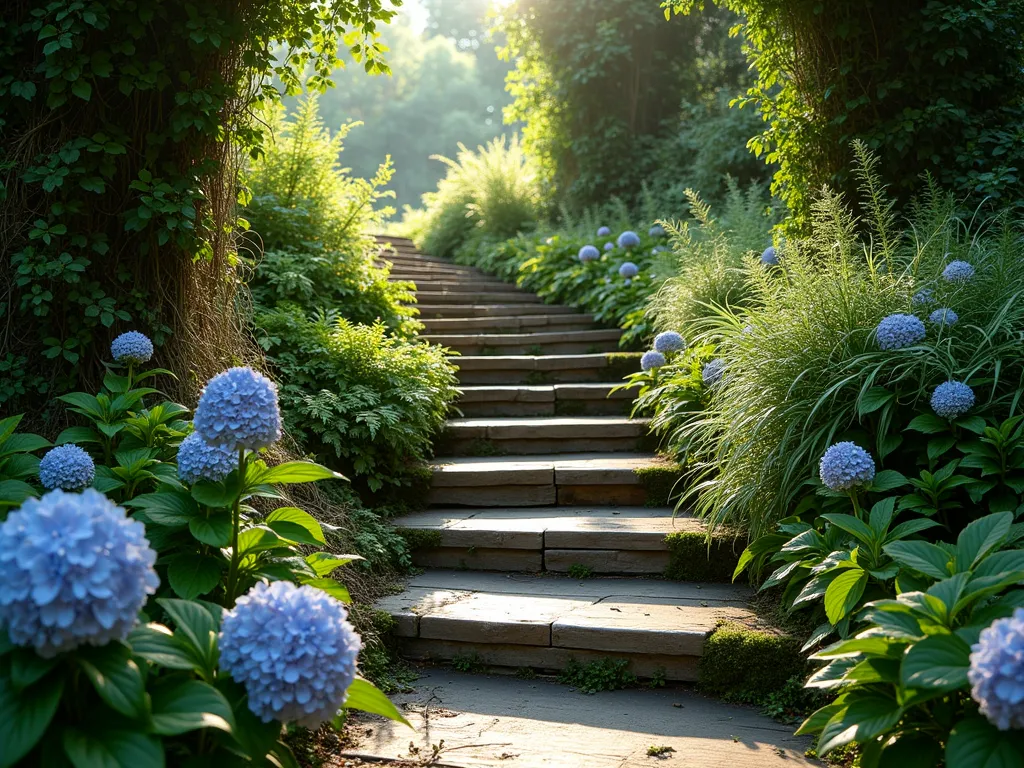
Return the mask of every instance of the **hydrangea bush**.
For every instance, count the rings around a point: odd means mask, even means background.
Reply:
[[[91,485],[95,477],[95,463],[86,451],[74,444],[68,443],[49,450],[39,463],[39,479],[43,487],[49,490],[58,489],[69,491],[79,491]]]
[[[649,350],[642,355],[641,360],[641,370],[647,372],[652,371],[666,365],[666,357],[662,352],[654,350]]]
[[[882,319],[877,326],[875,334],[879,348],[885,351],[899,350],[916,344],[924,340],[927,332],[922,321],[914,315],[904,314],[893,314]]]

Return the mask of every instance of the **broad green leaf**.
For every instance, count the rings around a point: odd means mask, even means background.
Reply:
[[[1020,768],[1024,763],[1024,736],[1018,731],[1000,731],[982,717],[970,717],[954,725],[946,745],[946,765],[952,768]]]
[[[967,673],[969,666],[970,647],[956,635],[932,635],[912,646],[904,658],[901,673],[903,684],[909,688],[920,688],[950,690],[961,687],[967,687]]]
[[[20,506],[26,499],[38,497],[38,494],[32,486],[21,480],[0,480],[0,509],[7,507],[15,507]]]
[[[942,432],[949,431],[950,427],[949,423],[945,420],[933,414],[921,414],[913,419],[905,430],[912,430],[928,434],[934,434]]]
[[[824,601],[827,618],[834,625],[850,613],[857,604],[863,594],[867,580],[867,573],[858,568],[845,571],[835,578],[828,587],[825,593]]]
[[[148,661],[170,669],[202,671],[202,665],[198,664],[195,656],[189,654],[187,645],[166,627],[155,622],[134,628],[127,639],[133,654]]]
[[[74,426],[63,430],[58,436],[55,442],[56,445],[63,445],[67,443],[74,443],[78,444],[99,442],[100,438],[96,431],[90,427]]]
[[[864,544],[870,546],[874,540],[875,534],[870,526],[858,518],[851,515],[843,514],[825,514],[820,516],[834,525],[849,533]]]
[[[346,587],[330,577],[304,580],[303,584],[309,585],[321,590],[342,602],[347,604],[352,602],[351,597]]]
[[[82,392],[76,392],[60,396],[57,399],[69,404],[73,407],[96,419],[103,419],[103,410],[99,402],[96,397]]]
[[[871,484],[870,489],[875,492],[884,492],[899,488],[907,484],[907,478],[900,472],[893,470],[883,470],[877,473]]]
[[[179,491],[164,490],[152,493],[142,494],[124,502],[125,506],[143,510],[147,518],[155,524],[178,528],[188,525],[191,519],[199,514],[198,508],[195,502],[187,493]]]
[[[0,768],[9,768],[17,764],[27,753],[33,749],[48,727],[59,705],[64,687],[64,679],[48,680],[20,692],[14,689],[8,677],[0,675],[0,744],[3,748],[0,752]]]
[[[221,575],[224,569],[224,561],[212,555],[196,554],[180,554],[175,556],[168,567],[168,579],[171,587],[178,596],[185,600],[191,600],[210,592],[219,585]]]
[[[181,637],[182,641],[189,644],[199,660],[203,663],[208,674],[212,675],[215,664],[217,635],[219,630],[219,621],[201,602],[164,598],[158,598],[157,603],[171,616],[175,629],[175,635]]]
[[[237,496],[237,489],[229,486],[222,482],[214,483],[207,481],[199,481],[192,486],[191,493],[192,498],[199,503],[212,508],[226,508],[233,505]]]
[[[901,565],[937,579],[947,578],[950,574],[948,566],[950,558],[946,551],[931,543],[920,541],[895,541],[883,546],[883,551]]]
[[[86,676],[102,699],[113,709],[130,718],[143,719],[147,711],[144,681],[139,669],[131,657],[128,647],[121,643],[113,642],[101,647],[85,647],[78,652],[76,659]]]
[[[925,518],[910,520],[899,524],[892,529],[885,538],[885,543],[897,541],[918,532],[940,525],[937,521]]]
[[[347,692],[344,707],[348,709],[357,709],[384,717],[404,724],[412,728],[411,724],[406,720],[390,700],[374,685],[361,677],[357,677],[350,686]]]
[[[291,538],[272,524],[277,523],[286,523],[301,526],[314,541],[303,541],[303,543],[313,543],[326,544],[322,528],[319,522],[308,513],[296,507],[281,507],[268,514],[265,521],[275,532],[286,538]],[[294,541],[301,541],[298,539],[290,539]]]
[[[33,649],[15,647],[9,655],[10,665],[10,680],[14,688],[19,691],[32,685],[50,672],[58,664],[58,659],[40,657]]]
[[[961,532],[957,540],[957,554],[956,561],[958,570],[965,571],[973,567],[995,546],[1006,537],[1013,522],[1013,514],[1009,512],[1002,512],[983,517],[968,524]]]
[[[306,558],[306,562],[312,566],[318,575],[322,577],[327,576],[337,568],[357,560],[363,560],[364,558],[358,555],[334,555],[330,553],[322,552],[318,552],[310,555]]]
[[[174,679],[152,687],[152,731],[160,735],[171,736],[203,728],[214,728],[231,733],[234,725],[234,715],[230,705],[221,692],[203,681]]]
[[[10,436],[0,447],[0,458],[20,453],[29,453],[43,449],[51,446],[50,442],[38,435],[27,433],[18,433]]]
[[[876,768],[934,768],[942,763],[943,751],[941,746],[933,736],[918,732],[902,733],[894,740],[883,747],[878,760]]]
[[[858,400],[857,405],[858,415],[863,416],[872,413],[876,411],[895,398],[895,394],[890,392],[883,387],[876,387],[869,388]]]
[[[164,748],[159,739],[136,731],[91,728],[87,731],[76,728],[66,728],[63,733],[63,744],[65,753],[75,768],[164,768]]]
[[[238,540],[238,548],[241,555],[254,554],[287,546],[286,542],[271,529],[266,526],[253,526],[240,532]]]
[[[21,422],[25,414],[21,414],[13,416],[7,417],[0,419],[0,448],[2,448],[4,441],[12,435],[20,422]]]
[[[842,704],[833,703],[825,706],[819,709],[812,714],[804,721],[796,732],[796,735],[806,735],[820,732],[825,726],[838,712],[844,708]]]
[[[231,513],[216,511],[208,515],[198,514],[189,520],[189,528],[192,535],[200,542],[216,547],[227,547],[230,543],[233,530]]]
[[[334,479],[347,480],[344,476],[332,470],[312,462],[302,461],[293,461],[280,464],[265,471],[260,479],[260,483],[271,484],[289,484],[311,482],[328,479]]]
[[[904,711],[898,702],[887,696],[877,693],[864,693],[854,698],[847,698],[847,707],[834,715],[822,730],[817,749],[819,756],[823,756],[833,749],[843,746],[852,742],[864,743],[889,730],[898,722]]]
[[[874,533],[874,539],[880,541],[888,529],[893,517],[896,501],[896,497],[888,497],[874,504],[870,510],[868,523],[871,529]]]
[[[738,577],[755,558],[763,554],[780,549],[787,541],[788,537],[778,534],[768,534],[757,539],[748,546],[743,552],[740,557],[732,578],[733,582]]]

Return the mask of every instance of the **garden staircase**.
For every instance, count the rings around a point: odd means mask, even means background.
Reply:
[[[625,373],[639,368],[638,356],[617,353],[620,331],[599,328],[590,316],[565,307],[544,305],[539,298],[477,270],[419,253],[409,240],[382,237],[381,259],[392,264],[392,280],[413,280],[426,340],[452,349],[462,394],[437,448],[426,510],[395,520],[414,546],[413,562],[424,570],[410,580],[402,593],[382,599],[376,607],[391,614],[403,655],[411,659],[455,662],[455,668],[477,670],[560,671],[573,664],[610,659],[629,659],[631,672],[642,678],[694,681],[705,640],[721,621],[755,622],[746,587],[729,584],[689,583],[657,579],[669,563],[667,533],[701,530],[700,522],[684,514],[674,518],[666,504],[665,480],[674,477],[676,468],[650,450],[645,420],[629,418],[631,398],[627,392],[610,393]],[[772,764],[762,753],[757,765]]]

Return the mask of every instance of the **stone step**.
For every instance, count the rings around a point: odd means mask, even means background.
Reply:
[[[427,501],[434,506],[519,507],[563,505],[630,506],[666,503],[655,494],[663,494],[663,482],[656,488],[646,482],[656,472],[675,474],[674,464],[659,457],[643,453],[580,453],[570,454],[506,457],[463,457],[439,458],[431,462],[432,482]]]
[[[685,513],[674,517],[671,507],[574,507],[469,509],[463,508],[433,509],[397,518],[392,522],[400,529],[432,534],[437,543],[416,547],[412,554],[414,565],[422,567],[509,571],[538,571],[567,572],[574,566],[582,566],[597,574],[662,574],[669,564],[669,548],[665,537],[672,532],[704,532],[704,524]]]
[[[456,456],[550,454],[586,452],[625,452],[639,450],[648,439],[648,420],[616,415],[593,416],[487,417],[449,419],[443,434],[436,444],[437,453]]]
[[[469,318],[478,317],[499,317],[534,315],[548,315],[557,314],[576,315],[578,311],[573,308],[555,305],[531,304],[472,304],[466,305],[432,304],[423,300],[417,306],[423,319]]]
[[[756,617],[747,604],[752,592],[744,586],[614,578],[578,579],[548,575],[505,574],[452,570],[429,570],[411,579],[404,593],[379,600],[374,606],[395,618],[395,635],[407,642],[407,652],[418,658],[453,658],[456,652],[490,653],[485,663],[500,666],[563,669],[574,655],[579,661],[611,655],[629,659],[643,668],[663,667],[666,679],[694,681],[706,638],[722,620],[754,624]]]
[[[468,386],[462,387],[457,406],[464,416],[535,416],[612,414],[625,415],[630,412],[634,397],[632,391],[622,390],[609,394],[614,385],[610,383],[571,383],[548,385],[498,385]]]
[[[587,354],[603,352],[612,352],[618,349],[621,331],[614,329],[590,329],[586,330],[564,330],[514,334],[427,334],[422,337],[428,341],[448,347],[466,355],[494,354],[514,355]]]
[[[463,356],[453,360],[457,368],[460,382],[464,385],[489,384],[534,384],[580,382],[605,382],[618,380],[628,373],[639,370],[639,355],[619,354],[552,354],[539,356],[527,355],[497,355]]]
[[[471,292],[478,294],[483,293],[487,294],[516,292],[514,286],[498,281],[490,281],[473,278],[464,278],[455,280],[425,280],[413,279],[418,292],[462,293]]]
[[[418,303],[430,305],[450,305],[471,306],[482,298],[480,294],[466,287],[459,290],[448,290],[440,291],[422,290],[414,292]],[[490,302],[507,304],[541,304],[541,299],[534,294],[516,291],[509,286],[508,290],[502,291],[488,292],[485,297]]]
[[[447,318],[423,320],[427,334],[465,334],[471,332],[490,334],[512,334],[526,332],[591,330],[594,325],[593,316],[585,314],[544,314],[520,316]]]

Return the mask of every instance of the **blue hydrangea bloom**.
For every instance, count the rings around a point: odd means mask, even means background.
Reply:
[[[1011,617],[998,619],[980,633],[979,642],[973,645],[968,672],[972,698],[978,703],[981,713],[999,730],[1019,729],[1024,727],[1024,608],[1017,608]]]
[[[743,335],[747,335],[753,332],[754,328],[750,323],[744,326],[741,332]]]
[[[666,233],[664,228],[659,224],[655,224],[650,228],[648,233],[649,237],[656,238],[660,238],[665,237]]]
[[[658,245],[653,248],[652,253],[656,254],[669,251],[669,247],[662,245]]]
[[[581,262],[585,262],[599,259],[601,255],[599,250],[595,246],[587,244],[581,248],[578,253],[578,258]]]
[[[256,450],[268,446],[281,437],[281,418],[276,385],[268,378],[248,367],[235,367],[219,374],[208,382],[201,396],[194,417],[194,429],[207,442],[214,445],[223,445],[234,451],[241,449]]]
[[[225,479],[237,465],[237,455],[226,445],[210,445],[198,433],[194,432],[184,439],[180,445],[177,454],[178,476],[182,481],[193,484],[200,480],[216,482]]]
[[[883,350],[895,350],[914,345],[925,338],[926,332],[923,322],[917,316],[905,314],[894,314],[886,317],[877,325],[876,336],[879,347]]]
[[[683,337],[678,333],[674,331],[665,331],[656,336],[654,342],[654,349],[659,352],[664,353],[678,352],[686,348],[686,343]]]
[[[90,486],[95,478],[95,466],[93,460],[87,452],[75,444],[70,443],[53,448],[44,455],[39,465],[39,475],[41,484],[48,490],[60,489],[67,491],[79,491]]]
[[[925,306],[932,303],[934,300],[934,290],[929,288],[923,288],[915,293],[912,297],[911,301],[913,306]]]
[[[712,387],[720,383],[723,378],[726,366],[724,360],[720,358],[715,358],[702,366],[702,381],[705,387]]]
[[[829,488],[836,491],[846,490],[859,486],[870,484],[875,475],[875,462],[869,453],[852,442],[841,442],[830,446],[820,460],[819,473],[822,482]]]
[[[605,243],[604,248],[605,251],[609,251],[614,249],[615,245],[611,242],[610,241]]]
[[[275,720],[313,728],[334,718],[344,703],[346,692],[354,679],[361,639],[347,620],[347,610],[340,601],[311,586],[298,586],[286,581],[278,581],[271,584],[259,583],[250,592],[238,599],[234,608],[223,615],[220,639],[220,662],[222,669],[247,690],[249,709],[264,722]]]
[[[631,278],[636,276],[639,272],[637,265],[631,262],[625,262],[619,267],[618,274],[624,278]]]
[[[38,499],[29,499],[0,525],[0,627],[5,627],[13,644],[33,647],[39,655],[48,658],[86,644],[100,646],[116,639],[124,639],[135,624],[148,595],[154,593],[160,582],[153,567],[157,556],[146,539],[144,525],[126,516],[126,512],[93,488],[79,494],[55,490]]]
[[[763,265],[770,266],[775,266],[779,264],[778,257],[774,246],[770,246],[764,250],[760,257],[760,260]]]
[[[970,263],[960,260],[953,260],[944,269],[942,273],[943,278],[950,282],[965,282],[971,279],[975,273],[975,269]]]
[[[975,405],[975,396],[972,389],[965,383],[951,380],[938,385],[932,394],[930,402],[933,410],[938,416],[951,420],[955,419],[968,412]]]
[[[643,371],[649,371],[665,365],[667,361],[664,354],[659,351],[651,350],[644,353],[641,358],[641,367]]]
[[[638,246],[640,243],[640,238],[634,231],[625,231],[620,234],[617,240],[617,243],[619,247],[627,249]]]
[[[128,331],[115,338],[111,344],[111,355],[116,362],[125,364],[132,363],[139,364],[150,360],[154,352],[154,348],[151,340],[141,332],[133,331]]]
[[[609,227],[605,226],[602,226],[598,228],[596,235],[599,237],[607,237],[611,235],[611,231]]]
[[[929,319],[932,323],[940,325],[952,325],[958,322],[959,317],[954,310],[947,308],[940,308],[935,310],[929,315]]]

